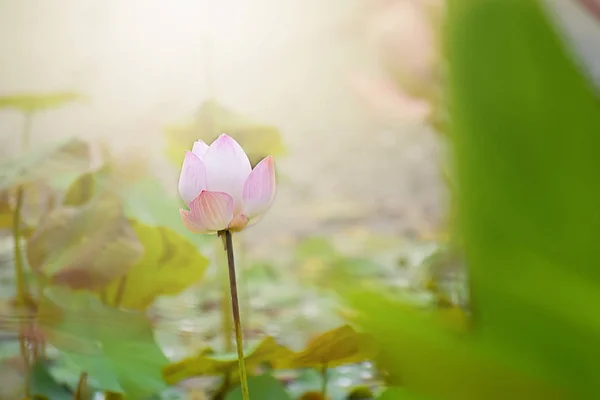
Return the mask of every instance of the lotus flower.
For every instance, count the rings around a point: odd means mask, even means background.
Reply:
[[[257,220],[269,209],[274,198],[276,185],[273,157],[269,156],[263,159],[252,169],[248,157],[237,141],[225,134],[221,134],[210,146],[200,140],[194,143],[192,151],[186,151],[178,186],[180,195],[188,206],[189,210],[180,209],[180,213],[185,226],[194,233],[216,233],[223,230],[242,231],[248,224]]]

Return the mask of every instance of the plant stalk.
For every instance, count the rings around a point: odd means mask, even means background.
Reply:
[[[221,313],[224,350],[229,353],[234,351],[233,341],[231,337],[231,332],[234,331],[234,325],[231,310],[232,309],[229,285],[229,274],[227,270],[227,246],[224,234],[222,237],[223,241],[223,246],[224,254],[219,251],[216,256],[217,260],[217,265],[219,268],[219,280],[222,287],[222,299],[220,309]]]
[[[243,341],[237,289],[234,256],[233,250],[232,235],[228,229],[219,233],[225,236],[225,244],[227,255],[229,275],[231,298],[232,309],[236,339],[236,343],[238,359],[240,382],[243,400],[250,400],[247,378],[247,375],[243,349]]]
[[[322,381],[321,392],[323,400],[327,400],[327,394],[328,376],[327,371],[328,373],[328,367],[327,363],[323,363],[322,366],[321,373],[322,377]]]
[[[21,247],[21,215],[24,198],[24,188],[20,184],[17,188],[15,209],[13,215],[13,220],[12,231],[14,247],[14,264],[16,295],[16,304],[19,311],[28,314],[29,310],[23,311],[28,305],[28,291],[26,285]],[[30,376],[30,365],[29,350],[26,335],[27,318],[21,323],[19,334],[20,353],[25,365],[25,395],[29,398]],[[31,123],[31,114],[28,113],[24,115],[24,122],[21,134],[21,142],[22,152],[28,148]]]

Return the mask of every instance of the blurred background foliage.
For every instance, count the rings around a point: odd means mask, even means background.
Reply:
[[[595,398],[600,380],[596,367],[600,326],[594,305],[600,300],[596,244],[599,230],[600,112],[596,87],[598,43],[588,38],[600,32],[594,2],[498,0],[408,0],[278,4],[264,0],[235,6],[228,0],[218,7],[204,3],[148,7],[148,20],[182,25],[165,36],[143,24],[137,36],[110,47],[102,67],[117,83],[72,84],[83,93],[37,89],[55,85],[50,72],[65,61],[33,64],[28,55],[8,59],[0,78],[0,124],[4,136],[0,174],[0,399],[240,399],[224,254],[219,239],[189,234],[180,221],[176,183],[183,152],[198,138],[210,142],[223,131],[238,139],[254,164],[271,154],[277,161],[279,192],[273,209],[261,223],[235,237],[250,392],[255,399],[556,399]],[[32,32],[52,34],[61,20],[113,23],[101,36],[122,35],[123,26],[137,26],[139,7],[111,4],[114,14],[79,3],[58,11],[31,9],[24,5],[0,5],[6,28],[24,32],[23,19],[50,13]],[[10,45],[41,54],[24,33]],[[253,23],[235,34],[217,22],[222,17],[232,26]],[[97,45],[89,27],[68,25]],[[57,54],[78,44],[50,44]],[[292,32],[302,33],[309,46],[300,45]],[[137,52],[126,52],[128,42],[141,44]],[[165,84],[180,84],[181,92],[167,91]],[[199,95],[193,82],[208,81]],[[271,40],[279,29],[282,43]]]

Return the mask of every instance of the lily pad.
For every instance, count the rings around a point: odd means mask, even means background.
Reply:
[[[161,378],[161,369],[169,362],[155,341],[150,322],[144,314],[107,307],[89,292],[75,292],[59,287],[50,287],[45,291],[44,296],[40,302],[39,319],[48,341],[98,383],[99,389],[119,393],[124,393],[127,398],[140,399],[165,389],[166,385]]]
[[[364,361],[373,357],[376,353],[373,343],[368,335],[356,332],[353,328],[348,325],[345,325],[326,332],[311,340],[303,350],[282,361],[279,367],[284,368],[294,368],[317,367],[325,365],[331,367]]]
[[[102,196],[80,208],[64,207],[53,210],[28,240],[27,255],[29,263],[35,272],[52,283],[65,285],[77,289],[95,289],[103,287],[124,274],[142,258],[143,248],[130,225],[123,215],[118,201],[110,196]]]
[[[174,384],[180,381],[194,376],[211,375],[219,375],[237,368],[238,360],[236,353],[229,353],[218,355],[207,354],[207,351],[201,351],[198,356],[184,359],[166,366],[163,370],[163,376],[166,382],[170,384]],[[293,351],[277,343],[273,337],[267,336],[251,348],[244,351],[247,369],[264,362],[271,362],[277,364],[278,360],[288,357]]]
[[[198,252],[197,248],[190,241],[168,228],[150,227],[132,220],[132,228],[144,248],[144,255],[124,276],[118,279],[102,290],[109,303],[124,308],[142,310],[148,307],[157,296],[177,294],[200,280],[209,264],[209,260]]]

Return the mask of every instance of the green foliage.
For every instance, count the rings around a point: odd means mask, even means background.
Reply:
[[[442,310],[425,313],[382,296],[377,290],[350,293],[346,296],[358,312],[358,319],[384,349],[378,360],[390,383],[404,386],[402,391],[438,399],[547,399],[592,398],[599,388],[600,377],[594,363],[600,355],[597,340],[600,324],[594,305],[600,300],[599,273],[596,251],[597,234],[600,230],[600,188],[596,183],[600,172],[600,134],[600,111],[597,96],[569,57],[538,1],[502,0],[454,0],[449,2],[448,43],[450,89],[460,222],[469,273],[473,327],[471,331],[451,332],[442,322]],[[388,398],[406,398],[404,393]]]
[[[283,154],[284,148],[279,131],[275,127],[255,122],[213,101],[205,101],[190,125],[172,126],[166,129],[167,139],[167,157],[179,167],[182,163],[184,152],[191,149],[193,142],[200,139],[210,144],[219,135],[224,132],[237,140],[244,149],[253,165],[257,164],[260,160],[269,155],[277,156]]]
[[[528,399],[532,398],[559,399],[564,398],[564,393],[554,385],[539,379],[539,370],[524,362],[516,354],[506,354],[493,342],[481,339],[472,333],[466,332],[458,335],[441,322],[439,311],[424,312],[394,300],[383,298],[376,289],[346,292],[346,297],[360,314],[357,320],[371,334],[383,350],[377,358],[378,365],[384,372],[388,383],[392,385],[401,385],[414,394],[424,395],[442,399],[502,399],[509,398]]]
[[[157,227],[151,227],[132,221],[132,228],[144,249],[143,257],[129,269],[124,276],[114,281],[107,287],[101,289],[102,295],[108,299],[108,303],[128,309],[144,310],[160,295],[172,295],[180,292],[201,279],[209,263],[208,259],[199,253],[195,245],[175,232],[167,228]]]
[[[471,286],[477,321],[493,339],[508,349],[542,365],[549,380],[580,392],[586,398],[600,391],[600,372],[594,365],[600,354],[597,338],[600,331],[600,319],[594,306],[600,299],[600,272],[597,255],[599,226],[600,187],[597,180],[600,175],[600,106],[596,93],[580,71],[549,22],[539,1],[458,0],[451,3],[448,46],[454,127],[455,154],[460,193],[460,213],[471,277]]]
[[[263,374],[265,375],[254,376],[249,378],[248,381],[249,390],[251,398],[259,399],[280,400],[292,400],[291,396],[286,391],[279,381],[271,375]],[[227,395],[226,400],[235,400],[242,399],[241,389],[238,387]]]
[[[293,368],[316,367],[324,365],[328,367],[332,367],[364,361],[374,356],[376,352],[370,339],[367,335],[356,332],[353,328],[348,325],[344,325],[323,333],[309,342],[303,350],[290,356],[287,360],[282,361],[279,363],[282,368]]]
[[[75,292],[61,288],[53,287],[47,289],[40,305],[40,323],[48,342],[57,348],[76,365],[86,372],[97,384],[98,389],[126,394],[127,398],[140,399],[167,388],[159,372],[168,361],[154,340],[153,333],[147,317],[143,314],[111,308],[102,304],[88,292]]]
[[[65,386],[57,382],[46,366],[38,362],[31,368],[31,393],[34,398],[40,398],[50,400],[72,400],[73,396]]]
[[[229,353],[218,355],[212,354],[203,349],[197,356],[186,358],[177,362],[170,364],[163,369],[163,376],[165,381],[170,384],[174,384],[182,380],[195,376],[223,374],[237,368],[238,359],[236,353]],[[247,368],[249,369],[261,363],[268,361],[275,363],[283,358],[287,358],[292,352],[292,351],[283,346],[279,345],[273,337],[267,336],[251,348],[244,351],[244,357],[246,361]]]
[[[128,218],[139,222],[149,226],[169,228],[171,230],[186,238],[194,243],[201,243],[206,240],[206,235],[194,235],[186,228],[181,221],[179,210],[182,204],[179,200],[169,195],[156,179],[145,178],[147,179],[140,179],[120,191],[120,195],[122,199],[125,214]]]
[[[33,94],[23,94],[0,97],[0,109],[7,108],[11,108],[19,110],[23,112],[32,112],[55,108],[58,108],[68,103],[83,99],[83,97],[79,94],[71,92],[65,92],[63,93]]]

